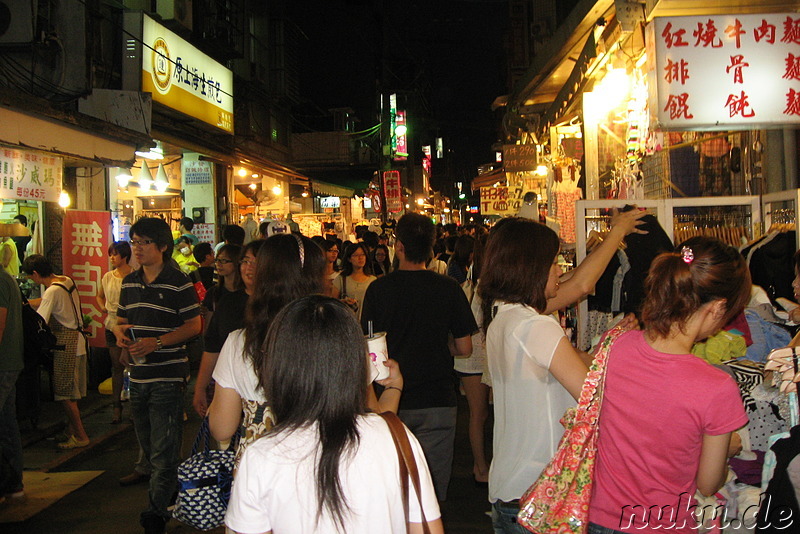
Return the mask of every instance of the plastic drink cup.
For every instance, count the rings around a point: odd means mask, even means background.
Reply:
[[[383,364],[388,358],[388,352],[385,332],[373,333],[371,337],[367,336],[368,354],[369,360],[372,366],[371,377],[372,380],[382,380],[389,377],[389,368]]]
[[[131,358],[132,363],[135,365],[140,365],[146,363],[146,357],[142,356],[142,357],[135,356],[129,353]],[[133,342],[137,342],[137,337],[132,326],[128,331],[128,336]]]

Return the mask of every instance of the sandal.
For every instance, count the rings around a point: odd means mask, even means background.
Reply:
[[[90,441],[89,439],[84,440],[80,441],[74,436],[70,436],[68,440],[64,442],[58,443],[57,446],[59,449],[66,450],[85,447],[89,445]]]

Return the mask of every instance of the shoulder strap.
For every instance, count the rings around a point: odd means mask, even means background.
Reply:
[[[600,406],[602,402],[607,365],[607,362],[612,345],[627,329],[618,326],[606,332],[603,336],[598,346],[594,355],[592,364],[583,385],[579,398],[577,408],[577,413],[584,413],[592,409],[592,405]]]
[[[72,297],[72,293],[77,292],[80,299],[80,295],[77,290],[77,286],[75,282],[71,278],[67,277],[72,283],[72,288],[70,289],[61,283],[55,282],[52,285],[58,286],[65,290],[68,294],[70,298],[69,299],[72,305],[76,320],[78,326],[77,326],[76,330],[83,333],[83,322],[80,315],[78,313],[77,308]]]
[[[404,508],[407,527],[409,522],[409,496],[408,479],[410,478],[415,490],[419,504],[422,528],[425,534],[430,534],[430,529],[426,520],[421,495],[421,486],[415,458],[406,432],[405,427],[397,415],[391,412],[386,412],[379,414],[386,422],[391,432],[398,456],[400,467],[401,482],[403,487],[404,503]]]
[[[345,296],[347,296],[346,283],[347,276],[343,275],[341,275],[342,283],[342,289],[340,297],[342,298]]]

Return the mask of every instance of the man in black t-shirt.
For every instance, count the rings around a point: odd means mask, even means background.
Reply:
[[[431,254],[436,231],[430,219],[422,215],[411,213],[398,220],[396,231],[395,255],[399,260],[399,269],[377,280],[367,288],[362,315],[362,324],[366,330],[370,320],[375,332],[386,331],[389,357],[398,361],[405,382],[398,415],[420,441],[429,465],[438,499],[445,501],[452,465],[456,420],[457,394],[452,357],[470,355],[472,350],[471,336],[478,328],[463,290],[454,280],[427,270],[425,266]],[[448,342],[450,334],[455,341]]]

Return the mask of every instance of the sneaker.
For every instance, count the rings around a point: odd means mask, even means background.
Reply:
[[[19,486],[19,487],[12,491],[4,494],[4,497],[11,499],[20,499],[24,497],[25,497],[25,495],[24,490],[22,485]]]
[[[57,444],[58,449],[66,450],[85,447],[89,445],[90,441],[91,440],[87,439],[82,441],[78,440],[75,436],[71,436],[65,441]]]

